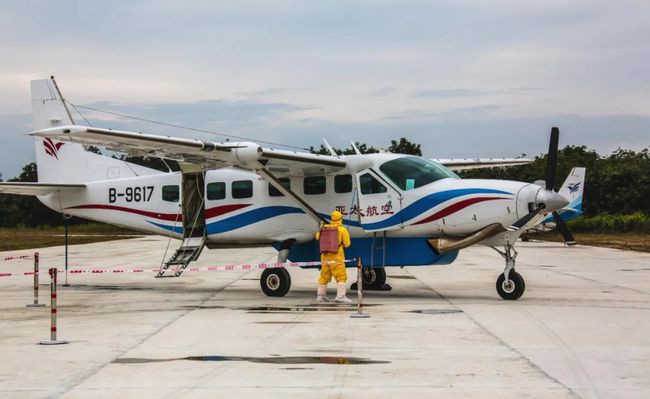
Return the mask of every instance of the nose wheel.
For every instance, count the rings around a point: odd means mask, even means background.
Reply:
[[[512,270],[511,270],[507,281],[504,272],[499,276],[496,282],[496,289],[499,296],[505,300],[516,300],[520,298],[523,294],[525,290],[525,282],[522,276],[518,273]]]
[[[498,278],[496,282],[496,289],[499,296],[505,300],[517,300],[522,296],[525,290],[525,282],[522,276],[514,270],[517,253],[513,246],[508,243],[505,247],[504,252],[494,247],[491,247],[505,259],[506,265],[503,273]]]

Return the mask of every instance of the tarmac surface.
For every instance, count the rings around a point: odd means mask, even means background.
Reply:
[[[650,254],[590,247],[565,248],[556,243],[520,243],[516,270],[525,277],[527,290],[519,302],[502,301],[495,292],[495,282],[505,262],[490,248],[474,247],[462,251],[452,266],[387,268],[391,292],[366,292],[364,296],[371,319],[352,319],[353,308],[314,305],[317,270],[291,269],[292,290],[285,298],[264,297],[259,288],[259,271],[186,272],[181,278],[154,279],[151,273],[69,275],[70,287],[59,287],[59,338],[71,341],[68,345],[42,346],[37,342],[49,338],[50,308],[26,308],[32,301],[32,277],[0,278],[0,398],[226,397],[339,398],[441,397],[450,398],[650,398]],[[158,267],[167,243],[165,238],[148,237],[74,246],[70,253],[71,268]],[[196,266],[265,262],[275,259],[276,252],[269,248],[205,250]],[[41,270],[62,265],[62,247],[41,249]],[[32,270],[32,260],[0,261],[0,273]],[[41,302],[49,303],[49,277],[41,276]],[[0,257],[29,254],[33,251],[0,252]],[[356,273],[349,268],[350,283]]]

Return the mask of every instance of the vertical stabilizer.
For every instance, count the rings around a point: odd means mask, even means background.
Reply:
[[[559,191],[570,203],[564,208],[568,208],[579,211],[582,211],[582,205],[586,172],[586,168],[582,167],[574,167],[571,171],[561,187]]]
[[[160,173],[162,172],[86,151],[81,144],[69,142],[62,142],[49,138],[39,138],[35,142],[39,182],[60,183],[79,183]],[[53,78],[31,81],[31,91],[35,130],[60,126],[73,125],[74,121]]]

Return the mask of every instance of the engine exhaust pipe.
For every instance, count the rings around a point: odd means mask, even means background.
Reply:
[[[495,223],[485,227],[466,237],[459,237],[437,238],[428,240],[429,245],[435,250],[438,255],[468,247],[486,239],[494,236],[507,230],[499,223]]]

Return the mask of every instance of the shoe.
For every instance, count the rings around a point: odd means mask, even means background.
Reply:
[[[346,289],[346,283],[342,282],[337,284],[337,295],[335,299],[336,304],[337,303],[346,304],[350,304],[353,302],[348,298],[346,296],[347,287]]]
[[[322,295],[318,295],[316,301],[318,303],[329,303],[330,301],[330,299],[326,296]]]

